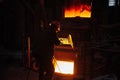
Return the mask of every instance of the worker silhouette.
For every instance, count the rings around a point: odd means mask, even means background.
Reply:
[[[37,66],[39,70],[38,69],[39,73],[39,80],[52,80],[55,68],[54,70],[54,66],[53,64],[52,60],[53,62],[54,50],[54,45],[59,45],[60,43],[59,39],[58,38],[57,34],[60,30],[60,24],[58,22],[54,21],[50,23],[47,29],[41,31],[40,34],[42,34],[38,37],[41,38],[36,41],[36,45],[34,46],[33,53],[36,60]]]

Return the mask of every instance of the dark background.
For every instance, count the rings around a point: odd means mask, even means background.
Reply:
[[[75,49],[78,53],[78,65],[77,67],[82,65],[83,67],[78,69],[78,74],[85,76],[86,75],[92,75],[92,77],[101,73],[106,73],[104,72],[111,73],[115,73],[119,78],[119,72],[120,50],[120,4],[118,4],[119,0],[115,0],[117,5],[113,6],[108,6],[108,0],[57,0],[0,0],[0,49],[1,59],[0,59],[2,62],[2,55],[9,56],[10,61],[12,56],[13,57],[12,53],[8,52],[3,54],[2,50],[9,51],[21,51],[26,52],[28,43],[27,42],[29,36],[31,40],[35,39],[34,36],[39,36],[42,25],[47,26],[48,22],[53,21],[51,20],[56,20],[60,21],[61,25],[61,31],[58,36],[66,37],[66,35],[71,34],[72,36],[73,41]],[[83,4],[83,3],[87,4],[91,4],[92,8],[91,13],[91,18],[82,18],[78,17],[72,18],[64,18],[64,6],[69,6],[74,3],[74,1],[79,2],[79,4]],[[104,65],[103,64],[105,64],[101,71],[101,68],[97,70],[95,69]],[[19,52],[20,56],[22,55]],[[105,62],[101,61],[105,60]],[[81,70],[83,70],[82,74]],[[41,23],[43,22],[44,24]],[[9,53],[10,55],[7,54]],[[18,55],[17,58],[19,57]],[[101,57],[103,58],[98,58]]]

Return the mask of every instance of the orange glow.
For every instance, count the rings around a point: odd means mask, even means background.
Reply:
[[[64,13],[65,11],[64,17],[85,17],[90,18],[91,16],[91,6],[90,5],[82,4],[83,5],[76,6],[72,6],[68,8],[63,9],[65,10]]]
[[[55,68],[55,72],[65,74],[73,74],[74,70],[74,62],[72,61],[63,61],[57,60],[55,64],[54,63]]]

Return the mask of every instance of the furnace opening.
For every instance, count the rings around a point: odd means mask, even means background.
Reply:
[[[67,74],[74,74],[74,62],[72,61],[68,61],[56,60],[54,65],[55,67],[55,71],[56,73]]]
[[[84,18],[90,18],[91,16],[91,3],[93,2],[89,1],[85,2],[81,0],[67,0],[65,1],[64,10],[64,17],[67,18],[81,17]]]

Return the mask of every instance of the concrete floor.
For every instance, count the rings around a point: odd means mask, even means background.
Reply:
[[[6,50],[2,51],[0,49],[0,80],[38,80],[38,75],[39,75],[37,71],[32,70],[25,67],[23,65],[21,62],[21,59],[18,58],[19,52],[15,52],[7,51]],[[73,77],[63,76],[59,76],[55,74],[54,79],[55,80],[73,80]]]
[[[38,80],[38,74],[39,76],[38,72],[35,71],[21,66],[15,65],[7,65],[5,66],[1,66],[0,70],[1,72],[0,73],[1,73],[0,77],[1,75],[0,80]],[[59,74],[59,76],[55,74],[54,79],[55,80],[73,80],[73,77],[71,76],[66,76],[62,75],[61,77]]]

